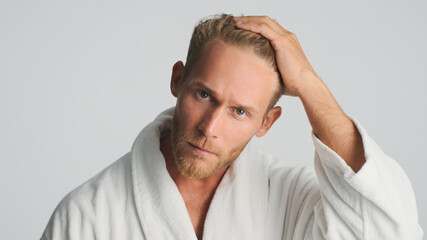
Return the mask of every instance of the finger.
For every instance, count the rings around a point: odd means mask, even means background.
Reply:
[[[274,20],[267,16],[244,16],[240,17],[236,17],[233,19],[236,23],[237,27],[252,31],[257,32],[261,34],[268,39],[274,44],[276,37],[280,37],[285,36],[293,43],[302,50],[302,48],[296,35],[289,31],[284,28],[280,25]],[[264,31],[262,33],[260,30],[263,24],[265,24],[277,33],[276,35],[270,34]],[[257,25],[261,26],[261,27],[257,27]]]
[[[276,21],[267,16],[243,16],[241,17],[235,17],[232,19],[236,22],[240,21],[243,22],[263,22],[267,24],[274,30],[279,33],[283,33],[287,31],[287,30]]]
[[[258,33],[270,40],[273,41],[278,38],[281,35],[273,29],[267,22],[261,21],[246,21],[244,20],[240,21],[238,20],[235,22],[237,27],[254,32]]]

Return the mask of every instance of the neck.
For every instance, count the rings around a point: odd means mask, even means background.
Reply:
[[[227,168],[222,169],[216,173],[213,174],[205,178],[199,179],[190,178],[181,174],[177,167],[173,156],[172,147],[171,135],[170,134],[160,139],[160,149],[165,159],[168,172],[180,191],[203,192],[208,193],[212,193],[215,191],[227,169]]]

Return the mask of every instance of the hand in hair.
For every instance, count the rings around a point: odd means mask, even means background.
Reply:
[[[304,53],[302,48],[295,34],[287,30],[276,22],[276,21],[267,16],[245,16],[243,17],[234,17],[233,20],[239,28],[259,33],[269,40],[275,51],[277,64],[286,88],[285,91],[285,95],[300,96],[306,87],[312,87],[317,82],[322,83],[320,79],[315,72]]]

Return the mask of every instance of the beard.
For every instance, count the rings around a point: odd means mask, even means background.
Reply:
[[[171,131],[172,143],[172,150],[175,163],[179,172],[184,176],[197,179],[205,178],[231,165],[247,145],[250,139],[243,144],[236,147],[227,152],[225,152],[210,141],[207,137],[202,134],[195,136],[184,131],[180,128],[178,120],[174,113],[173,124]],[[212,157],[218,158],[213,164],[211,160],[189,149],[189,143],[196,146],[213,153]],[[202,166],[207,164],[209,166]]]

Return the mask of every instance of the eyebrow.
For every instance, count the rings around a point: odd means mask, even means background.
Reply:
[[[213,99],[217,101],[216,95],[217,97],[217,92],[209,87],[203,83],[201,82],[195,81],[193,82],[194,86],[203,88]],[[235,107],[242,109],[249,113],[250,115],[254,115],[258,114],[258,111],[253,107],[239,103],[237,102]]]

